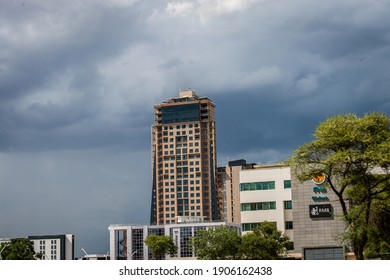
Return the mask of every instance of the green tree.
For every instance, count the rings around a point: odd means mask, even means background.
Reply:
[[[365,249],[364,253],[366,258],[373,259],[390,259],[390,201],[386,203],[380,203],[379,204],[377,200],[372,207],[372,213],[370,221],[374,226],[369,226],[369,233],[368,242]]]
[[[10,242],[4,243],[2,243],[0,247],[1,257],[4,260],[35,260],[35,253],[33,245],[33,242],[31,241],[27,238],[14,238],[9,241]]]
[[[231,228],[227,226],[220,226],[215,228],[208,228],[207,230],[203,230],[199,231],[198,235],[194,237],[192,241],[194,249],[198,259],[205,260],[232,260],[239,259],[239,250],[241,242],[241,237],[236,229]]]
[[[282,258],[282,257],[286,250],[286,246],[290,243],[289,237],[281,233],[281,231],[277,230],[275,223],[269,222],[262,222],[260,225],[253,229],[253,231],[245,234],[242,237],[242,242],[240,248],[242,259],[259,260],[274,260]]]
[[[354,114],[343,114],[327,119],[316,128],[313,141],[298,148],[289,161],[291,168],[299,180],[304,181],[318,175],[325,174],[330,187],[338,198],[342,209],[342,214],[348,227],[346,236],[353,248],[357,259],[364,259],[364,251],[367,245],[373,242],[370,238],[380,229],[374,221],[379,208],[374,206],[387,204],[390,198],[390,118],[380,113],[372,113],[359,117]],[[388,246],[388,240],[382,239]]]
[[[151,234],[152,235],[148,235],[144,241],[145,244],[151,249],[152,253],[154,259],[159,260],[164,259],[165,255],[168,254],[172,256],[176,256],[178,248],[175,244],[170,236],[163,235],[159,235]]]

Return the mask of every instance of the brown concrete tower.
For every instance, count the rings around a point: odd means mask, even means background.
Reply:
[[[216,130],[214,110],[215,106],[208,97],[200,97],[192,90],[179,91],[179,97],[170,99],[154,107],[154,123],[152,127],[152,171],[153,181],[150,223],[155,224],[166,224],[179,223],[184,220],[202,221],[218,220],[216,182]]]

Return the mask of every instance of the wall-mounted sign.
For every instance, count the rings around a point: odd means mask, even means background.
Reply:
[[[324,195],[320,195],[316,196],[312,196],[312,200],[315,202],[327,202],[329,201],[329,197]]]
[[[309,205],[310,217],[311,218],[319,218],[332,217],[332,208],[331,204],[322,204],[318,205]]]
[[[312,178],[312,180],[315,184],[319,185],[325,182],[326,177],[323,173],[322,175],[318,175]]]
[[[314,186],[313,188],[313,192],[317,194],[318,193],[327,193],[327,190],[325,186]]]

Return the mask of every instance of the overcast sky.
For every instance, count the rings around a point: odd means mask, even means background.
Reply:
[[[243,158],[250,162],[269,163],[287,159],[299,145],[309,141],[317,124],[336,114],[350,112],[361,114],[377,111],[390,115],[390,1],[358,0],[294,0],[207,0],[181,1],[103,0],[98,1],[60,0],[0,0],[0,237],[16,237],[32,235],[72,233],[76,234],[76,256],[82,256],[81,246],[89,253],[107,253],[109,246],[108,225],[119,223],[147,224],[149,220],[151,186],[150,129],[153,122],[153,105],[178,95],[180,89],[192,88],[201,96],[208,96],[216,105],[218,163],[223,166],[227,161]]]

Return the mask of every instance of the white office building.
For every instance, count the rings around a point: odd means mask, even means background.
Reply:
[[[240,171],[240,196],[241,218],[242,229],[243,233],[250,231],[262,222],[267,221],[276,223],[277,229],[289,236],[293,241],[293,223],[292,210],[291,179],[290,167],[279,165],[255,165],[253,169],[249,169]]]
[[[33,242],[34,247],[34,251],[41,254],[41,260],[74,260],[75,256],[74,252],[75,238],[74,234],[63,234],[59,235],[52,235],[30,236],[27,237]]]
[[[292,243],[287,253],[291,257],[302,259],[344,259],[353,258],[353,254],[337,237],[345,231],[345,224],[341,218],[341,209],[337,196],[330,190],[324,176],[324,181],[319,182],[312,180],[301,182],[292,174],[289,166],[275,165],[255,165],[254,169],[240,170],[240,198],[242,233],[248,232],[263,221],[268,221],[276,223],[277,229],[289,236]]]

